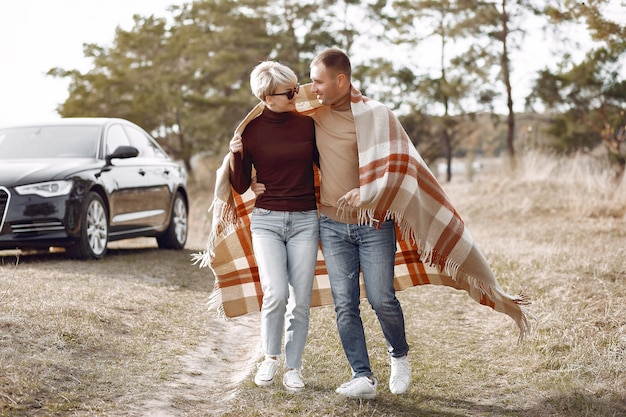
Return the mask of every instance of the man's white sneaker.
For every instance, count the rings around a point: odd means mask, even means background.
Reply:
[[[278,366],[278,360],[274,359],[266,358],[260,365],[255,376],[254,380],[256,385],[261,386],[268,386],[272,384],[274,379],[275,374]]]
[[[336,393],[352,398],[367,399],[374,399],[376,396],[377,380],[374,378],[364,376],[362,377],[355,378],[350,381],[343,384],[336,389]]]
[[[397,358],[391,356],[391,373],[389,383],[390,391],[394,394],[403,394],[408,388],[411,381],[411,366],[407,355]]]
[[[289,391],[294,392],[298,392],[302,390],[305,386],[299,371],[296,369],[290,369],[284,373],[283,378],[283,384],[285,388]]]

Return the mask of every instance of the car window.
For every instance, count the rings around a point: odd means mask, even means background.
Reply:
[[[20,127],[0,129],[0,159],[76,158],[96,158],[100,126],[49,126],[43,125],[39,126]]]
[[[152,139],[148,137],[146,133],[132,126],[125,126],[126,131],[130,138],[132,145],[136,147],[139,151],[139,155],[144,157],[157,158],[165,159],[168,158],[164,151],[154,143]]]
[[[106,137],[106,155],[110,155],[120,146],[132,146],[124,130],[120,124],[115,124],[110,126],[107,132]]]

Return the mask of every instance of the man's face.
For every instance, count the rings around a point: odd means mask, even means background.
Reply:
[[[310,66],[310,77],[312,81],[312,86],[311,91],[316,94],[317,98],[321,104],[328,105],[332,105],[345,94],[341,89],[339,76],[332,75],[322,63],[318,63]]]

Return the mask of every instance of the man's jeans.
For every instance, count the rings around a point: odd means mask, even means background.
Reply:
[[[254,207],[251,219],[252,245],[259,270],[261,286],[264,294],[261,315],[261,339],[263,352],[269,356],[280,356],[282,349],[283,330],[285,338],[285,363],[287,367],[297,369],[301,367],[302,355],[308,334],[310,300],[319,244],[319,224],[317,210],[297,212],[272,211]]]
[[[380,230],[367,225],[360,225],[340,223],[321,215],[320,220],[320,237],[334,301],[338,331],[347,358],[352,368],[354,378],[372,375],[363,326],[360,314],[360,295],[359,272],[362,271],[368,300],[378,317],[391,356],[396,357],[404,356],[410,350],[406,340],[404,318],[400,303],[396,297],[393,280],[396,245],[394,221],[385,221]]]

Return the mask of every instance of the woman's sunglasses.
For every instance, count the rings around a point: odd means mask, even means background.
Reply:
[[[299,92],[299,84],[295,84],[297,85],[292,90],[288,90],[287,92],[272,94],[270,94],[270,96],[274,96],[285,95],[289,101],[290,100],[294,98],[293,97]]]

